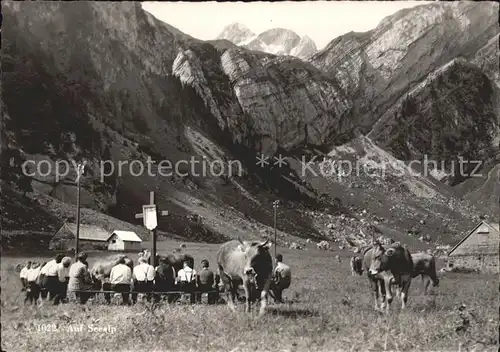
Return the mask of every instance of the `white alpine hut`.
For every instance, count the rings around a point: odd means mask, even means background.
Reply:
[[[115,230],[110,236],[107,241],[108,243],[108,250],[115,251],[142,251],[142,241],[140,237],[136,233],[131,231],[127,231]]]

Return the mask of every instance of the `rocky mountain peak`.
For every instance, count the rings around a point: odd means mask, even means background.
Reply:
[[[228,40],[232,42],[237,45],[248,40],[249,39],[255,37],[255,35],[249,28],[242,24],[235,22],[224,27],[223,31],[218,35],[216,39],[223,39]]]
[[[223,31],[216,39],[225,39],[230,41],[237,45],[242,46],[247,49],[255,51],[259,51],[276,55],[289,55],[297,57],[303,60],[309,59],[317,50],[315,43],[312,39],[306,36],[301,38],[298,34],[291,30],[284,28],[273,28],[265,31],[258,35],[256,35],[243,25],[238,23],[234,23],[225,27]]]
[[[317,48],[313,40],[307,36],[303,36],[300,40],[298,44],[292,49],[290,55],[295,56],[304,60],[308,60],[311,57],[317,52]]]

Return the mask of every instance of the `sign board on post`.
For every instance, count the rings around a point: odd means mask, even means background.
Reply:
[[[153,230],[157,227],[157,214],[156,205],[143,205],[143,221],[144,225],[147,229],[152,231]]]
[[[143,222],[145,227],[151,232],[151,249],[152,265],[155,266],[157,265],[156,260],[157,259],[156,252],[156,234],[157,222],[158,210],[155,204],[155,196],[154,191],[150,191],[150,203],[147,205],[143,205],[143,209],[142,213],[135,214],[135,218],[143,218]],[[160,215],[169,215],[168,211],[159,211]]]

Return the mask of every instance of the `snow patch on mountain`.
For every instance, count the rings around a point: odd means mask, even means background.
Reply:
[[[250,39],[257,36],[247,27],[239,23],[233,23],[223,28],[225,29],[218,35],[216,39],[223,39],[228,40],[232,42],[237,45],[242,45],[239,43],[245,42]]]

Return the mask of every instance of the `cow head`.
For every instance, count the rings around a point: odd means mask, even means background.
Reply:
[[[262,289],[266,281],[272,275],[272,259],[269,250],[269,240],[262,242],[243,242],[238,238],[240,244],[239,248],[244,254],[245,259],[244,274],[249,282],[258,289]]]
[[[132,270],[134,266],[133,264],[133,260],[127,257],[125,257],[125,265],[129,266]]]
[[[371,252],[370,265],[369,271],[370,275],[376,275],[379,273],[388,269],[388,263],[390,258],[395,252],[395,248],[391,248],[385,249],[379,242],[375,242]]]

